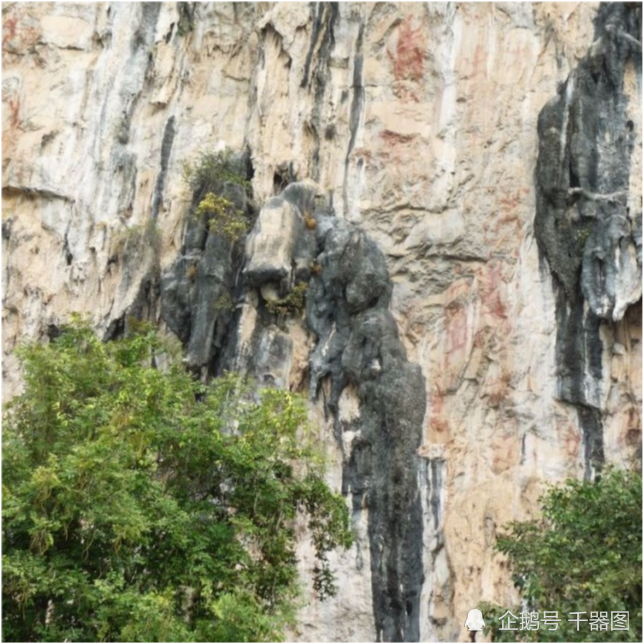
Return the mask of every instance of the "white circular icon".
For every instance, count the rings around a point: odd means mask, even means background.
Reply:
[[[477,609],[473,609],[469,611],[465,625],[469,631],[479,631],[483,629],[485,625],[481,611]]]

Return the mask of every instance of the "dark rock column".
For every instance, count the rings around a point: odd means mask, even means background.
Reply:
[[[316,400],[323,379],[330,378],[331,394],[324,406],[334,423],[338,443],[344,446],[342,432],[349,429],[358,435],[343,454],[343,493],[351,495],[355,512],[367,508],[374,619],[379,641],[418,641],[420,636],[420,598],[423,579],[423,510],[419,484],[420,464],[417,451],[421,443],[426,400],[425,383],[419,367],[407,360],[394,318],[388,309],[392,288],[384,255],[375,242],[358,227],[336,217],[312,182],[290,183],[281,194],[266,201],[245,241],[244,267],[235,263],[234,250],[226,239],[208,232],[207,222],[191,218],[182,254],[162,277],[162,316],[186,346],[186,360],[192,368],[212,367],[212,360],[221,355],[235,353],[232,363],[264,385],[287,385],[293,346],[282,316],[302,317],[301,307],[281,313],[279,306],[297,286],[306,285],[305,322],[316,337],[309,356],[310,396]],[[255,309],[250,347],[234,349],[237,318],[223,317],[212,303],[230,288],[236,274],[238,299]],[[359,399],[359,416],[347,426],[339,418],[339,400],[344,389],[351,385]]]
[[[391,287],[383,253],[371,239],[357,227],[335,218],[319,217],[318,241],[321,251],[316,259],[322,271],[311,280],[307,310],[308,326],[318,334],[317,345],[311,357],[311,394],[316,395],[320,379],[330,375],[332,385],[329,409],[337,417],[340,394],[347,385],[352,385],[360,401],[360,416],[346,428],[336,419],[336,430],[341,443],[341,431],[349,428],[357,433],[348,453],[344,453],[343,491],[352,495],[355,512],[367,507],[374,617],[379,641],[417,641],[420,635],[420,596],[423,579],[422,550],[422,508],[418,480],[419,460],[417,450],[421,442],[426,399],[424,379],[418,366],[408,362],[394,319],[388,309]]]
[[[627,307],[641,298],[641,211],[639,199],[636,211],[631,211],[629,194],[631,154],[636,144],[634,124],[627,118],[628,97],[624,92],[624,78],[629,64],[641,78],[641,5],[637,3],[605,3],[600,6],[595,23],[595,41],[579,64],[539,116],[538,129],[540,144],[536,174],[537,204],[535,231],[540,250],[547,260],[556,284],[558,389],[560,399],[577,406],[585,448],[587,477],[600,467],[604,458],[601,409],[604,383],[601,328],[622,319]]]

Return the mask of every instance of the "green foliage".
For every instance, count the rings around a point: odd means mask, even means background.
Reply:
[[[306,293],[308,286],[307,282],[303,282],[294,285],[285,297],[277,300],[270,300],[266,301],[266,309],[272,314],[283,316],[291,315],[301,313],[305,307],[306,299]]]
[[[229,292],[225,292],[216,299],[214,304],[214,308],[216,311],[227,312],[232,312],[235,308],[235,303],[232,298]]]
[[[208,192],[198,205],[196,211],[196,216],[207,218],[209,227],[212,232],[223,236],[233,243],[241,239],[245,234],[248,227],[248,223],[242,211],[234,207],[233,203],[224,197]]]
[[[124,228],[115,234],[112,243],[111,251],[112,255],[117,257],[142,248],[152,248],[155,253],[159,253],[161,242],[161,233],[155,221],[151,219],[145,224],[137,224]]]
[[[233,244],[243,238],[249,228],[249,223],[243,211],[237,207],[234,202],[222,195],[230,184],[242,187],[246,195],[250,188],[250,184],[241,173],[237,162],[234,158],[231,151],[227,150],[222,152],[201,152],[197,159],[193,163],[186,162],[183,167],[184,177],[188,183],[198,204],[195,211],[195,216],[204,219],[212,232],[224,236]]]
[[[487,603],[479,605],[494,641],[640,641],[642,637],[641,586],[641,519],[641,476],[633,472],[609,469],[595,482],[569,480],[561,487],[551,488],[542,499],[542,519],[532,521],[511,523],[507,533],[498,537],[496,549],[508,557],[513,573],[513,579],[522,596],[524,608],[514,606],[511,610],[515,616],[524,611],[557,611],[561,621],[557,630],[551,631],[547,628],[531,631],[500,631],[499,618],[507,609]],[[570,613],[587,612],[580,618],[589,619],[591,612],[628,611],[630,631],[591,631],[588,622],[581,624],[578,632],[576,623],[568,621]]]
[[[194,22],[193,9],[190,11],[188,3],[182,2],[178,2],[177,6],[179,14],[179,20],[177,26],[177,34],[181,37],[185,37],[193,31],[194,27]]]
[[[585,245],[592,231],[592,224],[586,224],[576,231],[576,239],[582,250]]]
[[[198,268],[197,264],[190,264],[186,270],[186,277],[191,281],[195,281],[198,273]]]
[[[200,198],[209,192],[220,193],[226,183],[230,183],[241,186],[247,191],[250,187],[250,183],[240,171],[230,149],[220,152],[202,151],[194,161],[183,163],[183,174],[184,178],[194,193]]]
[[[295,522],[298,517],[307,519],[317,551],[316,588],[322,597],[334,591],[326,554],[333,548],[351,545],[348,514],[342,498],[331,492],[323,481],[323,464],[307,428],[304,402],[291,393],[274,390],[257,391],[230,375],[207,387],[191,379],[178,364],[163,372],[150,366],[152,357],[165,349],[154,333],[142,325],[130,339],[103,344],[86,325],[74,322],[50,345],[30,345],[19,350],[25,371],[25,391],[6,408],[3,429],[3,627],[5,640],[38,641],[226,641],[279,640],[292,617],[296,595]]]

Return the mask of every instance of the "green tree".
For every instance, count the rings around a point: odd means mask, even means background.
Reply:
[[[557,611],[561,621],[556,630],[541,626],[538,630],[520,630],[520,622],[515,624],[517,631],[500,631],[500,618],[507,609],[486,602],[479,605],[494,641],[640,641],[642,637],[641,532],[641,476],[634,472],[608,468],[595,482],[568,480],[563,486],[550,488],[542,498],[542,517],[537,520],[510,523],[508,532],[497,539],[496,549],[507,556],[513,573],[513,580],[522,597],[522,606],[513,606],[510,611],[518,617],[521,612],[538,611],[541,619],[545,611]],[[607,612],[608,621],[615,611],[629,611],[629,630],[625,631],[591,630],[589,622],[592,612]],[[587,612],[579,617],[589,621],[578,624],[569,621],[571,612]]]
[[[194,381],[178,364],[163,371],[151,366],[165,349],[154,333],[145,329],[129,339],[103,344],[86,325],[75,323],[50,345],[30,345],[20,350],[25,372],[25,390],[5,411],[3,433],[3,639],[31,641],[222,641],[279,640],[292,618],[297,597],[295,527],[298,520],[308,521],[317,553],[315,587],[322,598],[334,590],[326,555],[331,549],[352,543],[346,504],[323,481],[323,463],[308,434],[304,403],[291,393],[273,390],[256,391],[229,375],[207,386]]]

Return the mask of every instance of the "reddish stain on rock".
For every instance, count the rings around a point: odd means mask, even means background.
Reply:
[[[40,42],[42,36],[39,21],[27,14],[28,8],[17,2],[16,6],[11,8],[3,17],[2,28],[2,49],[3,53],[8,54],[27,55],[37,57],[36,47]]]
[[[403,145],[411,142],[417,136],[413,135],[406,135],[397,133],[390,130],[384,130],[380,135],[384,143],[395,146],[396,145]]]
[[[424,32],[421,26],[415,29],[412,27],[412,18],[409,16],[402,21],[399,30],[395,55],[391,56],[394,68],[394,72],[396,80],[407,80],[418,81],[422,79],[424,72],[424,57],[426,49],[426,41]]]
[[[20,102],[18,97],[13,97],[7,101],[7,104],[9,112],[9,119],[11,127],[16,128],[20,122],[20,118],[19,114],[20,110]]]
[[[580,443],[581,442],[580,433],[577,428],[570,424],[567,429],[567,431],[564,438],[565,442],[565,447],[567,454],[571,457],[575,457],[578,455]]]
[[[437,384],[431,392],[429,397],[430,417],[429,423],[431,430],[432,430],[438,433],[448,433],[449,429],[449,424],[447,416],[445,412],[444,397],[444,393]]]
[[[18,17],[14,15],[10,15],[3,21],[3,25],[2,50],[6,51],[7,46],[7,42],[13,40],[16,36]]]
[[[459,351],[465,350],[467,344],[468,330],[467,310],[464,306],[453,303],[447,307],[446,312],[447,335],[448,339],[446,357],[448,363],[450,354]]]
[[[493,317],[499,320],[503,320],[507,319],[507,313],[505,304],[503,300],[503,294],[504,282],[501,268],[499,264],[492,262],[486,266],[486,268],[481,276],[480,291],[483,304]]]

